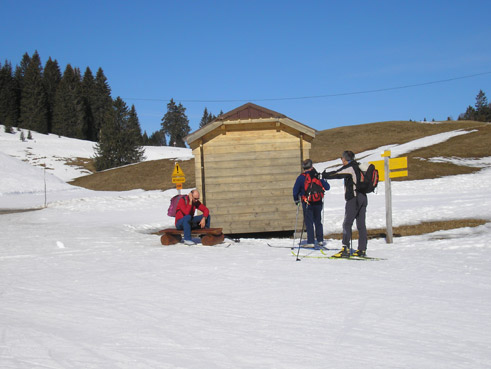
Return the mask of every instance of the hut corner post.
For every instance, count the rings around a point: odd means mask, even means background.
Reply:
[[[300,134],[300,168],[302,168],[302,164],[304,160],[303,142],[303,134]]]
[[[206,198],[205,179],[205,174],[204,159],[204,155],[203,142],[204,141],[200,140],[200,153],[201,177],[201,187],[203,204],[206,206]]]

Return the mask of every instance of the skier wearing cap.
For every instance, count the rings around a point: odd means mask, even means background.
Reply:
[[[311,159],[307,159],[302,162],[303,173],[298,176],[293,187],[293,197],[297,207],[301,201],[304,217],[304,221],[307,233],[307,243],[306,247],[315,247],[315,241],[317,241],[317,247],[323,246],[323,226],[322,222],[323,196],[324,191],[328,191],[330,187],[327,181],[321,179],[319,180],[319,174],[313,166]],[[306,181],[312,181],[314,178],[320,181],[322,196],[314,198],[310,197],[306,193],[305,185]]]

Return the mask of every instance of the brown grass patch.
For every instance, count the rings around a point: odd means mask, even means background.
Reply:
[[[65,163],[70,166],[74,166],[79,168],[84,169],[92,173],[96,172],[95,165],[95,160],[92,158],[86,158],[77,157],[73,158],[70,158],[66,159]]]
[[[400,121],[393,121],[335,128],[319,132],[312,144],[311,157],[314,162],[322,162],[339,158],[342,152],[347,149],[351,150],[357,153],[390,144],[401,144],[413,140],[431,135],[458,129],[475,129],[479,131],[455,137],[439,144],[417,150],[407,154],[409,176],[394,180],[411,180],[436,178],[444,176],[471,173],[480,169],[447,163],[432,163],[427,160],[433,157],[450,157],[475,158],[491,156],[491,125],[487,123],[470,121],[454,121],[435,124]],[[146,190],[164,190],[176,187],[171,181],[171,176],[174,166],[175,160],[163,159],[162,160],[150,161],[97,173],[75,179],[71,184],[95,190],[129,190],[138,188]],[[194,159],[185,161],[179,161],[186,176],[184,187],[190,188],[195,187],[194,168]],[[76,158],[70,163],[94,172],[93,159]]]
[[[343,151],[350,150],[356,153],[377,148],[384,145],[393,144],[400,144],[431,135],[458,129],[470,129],[484,126],[488,123],[469,121],[453,121],[435,124],[401,121],[383,122],[341,127],[326,130],[318,132],[312,143],[311,157],[314,162],[321,162],[340,158]]]
[[[188,188],[195,188],[195,176],[194,159],[184,161],[167,159],[148,161],[113,169],[95,173],[90,175],[77,178],[69,184],[94,190],[107,191],[125,191],[134,189],[153,190],[164,190],[176,187],[172,182],[172,173],[176,162],[178,162],[186,177],[186,181],[183,187]]]
[[[477,132],[470,133],[452,138],[439,144],[416,150],[407,154],[408,160],[408,177],[397,178],[393,180],[410,180],[429,179],[452,175],[473,173],[481,169],[448,163],[435,163],[427,161],[434,157],[448,157],[477,158],[491,156],[491,125],[483,122],[465,121],[454,121],[435,124],[400,121],[395,122],[385,122],[335,128],[318,133],[312,144],[311,156],[314,162],[322,162],[339,158],[344,150],[348,149],[357,153],[391,144],[400,144],[431,135],[459,129],[477,130]]]
[[[420,235],[435,232],[441,230],[445,230],[456,229],[466,227],[476,227],[487,223],[489,220],[477,219],[457,219],[457,220],[426,222],[414,225],[409,225],[393,227],[393,233],[394,237],[402,237],[407,236]],[[368,239],[379,238],[386,238],[386,229],[370,229],[368,232]],[[342,239],[342,233],[333,233],[333,234],[324,235],[326,239]],[[353,239],[358,239],[358,231],[353,231]]]

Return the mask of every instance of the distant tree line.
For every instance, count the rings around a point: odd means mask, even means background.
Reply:
[[[13,127],[21,128],[38,132],[45,134],[51,133],[67,137],[97,142],[95,159],[96,169],[100,170],[141,161],[144,154],[143,146],[164,146],[168,144],[174,146],[185,147],[184,139],[190,132],[189,121],[185,113],[186,109],[181,104],[177,104],[171,99],[167,106],[167,111],[161,121],[161,128],[149,136],[146,132],[142,133],[136,110],[133,104],[130,109],[120,97],[113,100],[111,96],[111,89],[102,69],[98,68],[95,78],[89,66],[81,75],[80,69],[68,64],[62,75],[58,62],[50,57],[43,68],[39,54],[36,50],[31,57],[25,52],[19,65],[14,68],[10,62],[0,63],[0,124],[4,124],[6,132],[13,132]],[[217,118],[205,108],[200,128]]]
[[[466,112],[460,115],[458,119],[461,120],[471,120],[478,121],[491,122],[491,104],[488,103],[485,93],[481,89],[476,97],[476,101],[474,107],[468,106]]]
[[[9,131],[14,126],[43,133],[52,133],[68,137],[94,141],[99,141],[108,110],[114,109],[115,104],[121,108],[121,101],[112,100],[110,87],[102,69],[99,68],[94,78],[91,68],[87,67],[82,77],[80,69],[68,64],[62,75],[58,63],[50,57],[43,68],[39,54],[36,50],[32,56],[25,52],[19,65],[13,68],[10,62],[0,63],[0,124],[4,124]],[[184,138],[189,132],[189,121],[185,113],[186,108],[171,99],[167,107],[167,111],[161,121],[161,129],[148,136],[146,132],[142,135],[134,105],[129,109],[134,115],[133,122],[139,126],[135,129],[141,145],[153,145],[158,146],[167,145],[167,136],[169,145],[184,147]],[[200,128],[217,118],[205,108],[200,124]]]

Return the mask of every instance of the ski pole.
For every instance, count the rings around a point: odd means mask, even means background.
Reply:
[[[293,249],[295,246],[295,238],[297,230],[298,221],[298,217],[299,211],[300,201],[298,201],[297,206],[296,216],[295,227],[293,241]]]
[[[302,259],[299,259],[299,254],[301,243],[302,238],[305,224],[305,214],[304,212],[303,217],[302,228],[300,237],[298,246],[297,255],[296,261],[300,261]],[[306,206],[308,206],[307,204]]]

